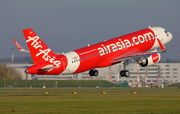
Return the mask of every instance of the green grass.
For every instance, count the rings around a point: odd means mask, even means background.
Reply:
[[[59,113],[66,114],[124,114],[133,114],[131,113],[140,114],[138,113],[147,114],[175,114],[180,113],[180,89],[175,88],[155,89],[131,89],[126,89],[0,89],[0,114],[18,113],[37,114]],[[132,91],[138,92],[136,95],[132,95]],[[78,93],[74,95],[70,92],[75,91]],[[44,95],[44,91],[48,91],[48,95]],[[106,94],[101,94],[102,90],[106,92]]]
[[[4,83],[6,86],[6,87],[12,85],[10,86],[17,87],[27,87],[25,86],[29,87],[31,86],[37,88],[42,88],[42,86],[46,86],[48,88],[53,88],[55,85],[57,81],[57,87],[61,87],[59,88],[66,87],[80,87],[78,86],[85,87],[93,87],[95,88],[96,86],[107,87],[128,87],[128,83],[126,82],[122,82],[118,85],[110,82],[109,81],[101,80],[56,80],[58,81],[50,80],[26,80],[28,81],[22,80],[9,80],[3,81],[5,80],[0,80],[0,87],[4,87]]]

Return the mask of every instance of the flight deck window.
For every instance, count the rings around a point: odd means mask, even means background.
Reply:
[[[168,33],[168,31],[166,30],[163,32]]]

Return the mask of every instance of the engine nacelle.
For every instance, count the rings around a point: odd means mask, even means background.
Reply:
[[[160,53],[156,53],[158,54],[153,54],[147,58],[142,60],[142,61],[139,62],[139,64],[143,67],[149,66],[159,62],[161,58],[161,57]]]

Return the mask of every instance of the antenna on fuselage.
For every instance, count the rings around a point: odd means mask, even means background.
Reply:
[[[148,24],[149,28],[151,28],[150,24],[149,26]]]
[[[89,48],[89,46],[91,45],[87,44]]]

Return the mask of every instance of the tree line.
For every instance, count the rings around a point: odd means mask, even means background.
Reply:
[[[31,56],[27,56],[23,57],[15,57],[13,62],[16,63],[26,63],[33,64],[33,62]],[[6,58],[0,58],[0,63],[11,63],[12,62],[12,58],[8,58],[10,57]]]
[[[22,73],[21,75],[20,71],[16,70],[18,69],[12,68],[7,68],[7,65],[5,64],[0,64],[0,80],[6,79],[7,80],[21,80],[22,78]]]

